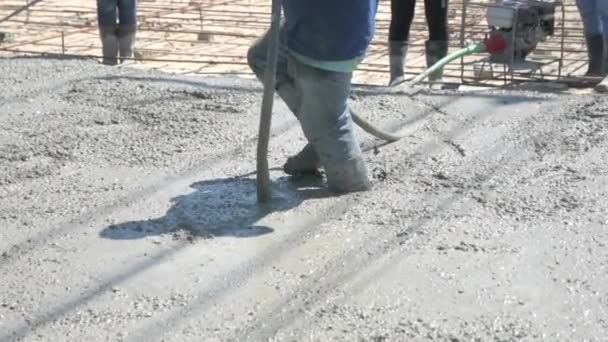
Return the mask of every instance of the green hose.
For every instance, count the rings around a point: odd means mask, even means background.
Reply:
[[[485,51],[485,45],[482,43],[477,43],[464,48],[444,57],[424,72],[415,78],[408,82],[408,86],[412,86],[422,81],[426,78],[431,74],[453,61],[464,56],[469,55],[475,53],[480,53]]]

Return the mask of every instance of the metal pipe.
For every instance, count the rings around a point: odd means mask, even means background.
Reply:
[[[10,14],[1,19],[0,18],[0,23],[1,23],[13,17],[42,1],[44,0],[35,0],[31,2],[30,2],[14,11]]]

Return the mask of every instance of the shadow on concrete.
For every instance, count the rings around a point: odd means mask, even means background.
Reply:
[[[193,238],[192,233],[207,236],[209,232],[225,236],[253,237],[274,232],[271,228],[254,224],[259,220],[273,212],[284,211],[295,207],[308,199],[334,196],[326,190],[322,183],[322,179],[317,177],[283,177],[273,181],[273,199],[268,205],[262,206],[257,203],[255,180],[247,177],[254,172],[241,176],[195,183],[190,186],[195,190],[191,193],[174,198],[172,207],[163,218],[152,220],[158,224],[164,222],[175,222],[183,218],[184,210],[192,210],[198,207],[200,211],[184,213],[195,219],[209,222],[208,226],[192,226],[188,236]],[[136,276],[165,262],[189,245],[188,239],[179,239],[175,245],[134,262],[127,267],[116,272],[106,279],[99,281],[97,285],[87,289],[72,299],[66,299],[59,305],[42,310],[37,316],[12,330],[0,331],[0,341],[10,341],[22,339],[38,329],[66,315],[96,298],[113,286],[117,286]],[[347,209],[346,202],[339,198],[336,203],[320,213],[310,221],[297,222],[301,227],[251,261],[253,265],[265,265],[289,251],[291,247],[286,241],[299,241],[320,225],[329,213],[340,215]],[[149,224],[150,220],[143,220],[108,226],[99,233],[101,237],[111,239],[135,239],[144,237],[144,232],[138,232],[137,226]],[[230,273],[236,279],[248,279],[258,268],[247,266]],[[177,232],[180,227],[161,227],[145,233],[150,235]],[[212,284],[218,289],[229,288],[222,280]],[[222,212],[229,209],[229,218],[220,219]],[[212,215],[212,219],[205,219],[204,215]],[[249,227],[254,227],[249,233]]]
[[[128,222],[112,225],[104,229],[100,233],[101,238],[120,240],[130,240],[143,238],[156,235],[172,235],[176,239],[185,239],[191,241],[195,238],[206,238],[229,237],[249,238],[272,233],[274,229],[256,223],[266,216],[274,212],[286,211],[298,206],[307,199],[325,197],[330,195],[322,184],[322,179],[317,177],[281,178],[273,183],[274,197],[271,203],[262,205],[257,202],[256,187],[255,179],[242,176],[229,178],[197,182],[189,186],[194,190],[190,193],[171,199],[172,205],[165,215],[159,218]]]

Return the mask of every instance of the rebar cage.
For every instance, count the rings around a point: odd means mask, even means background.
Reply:
[[[252,76],[246,64],[246,53],[249,45],[269,28],[270,0],[140,0],[138,7],[139,28],[135,60],[129,63],[133,68],[156,69],[174,73],[202,75],[233,74],[248,77]],[[43,0],[0,24],[0,55],[47,54],[99,58],[100,49],[94,1],[64,0]],[[474,76],[485,73],[483,66],[475,66],[474,60],[468,59],[446,66],[444,79],[448,82],[491,83],[496,81],[554,79],[567,74],[581,74],[586,64],[585,48],[581,20],[573,0],[563,0],[561,13],[555,24],[561,36],[556,42],[555,35],[536,52],[555,61],[542,67],[542,78],[538,73],[522,72],[511,74],[494,65],[492,82]],[[458,49],[466,42],[482,39],[487,32],[484,9],[493,1],[454,0],[449,2],[450,49]],[[366,59],[355,74],[355,83],[386,84],[388,80],[388,29],[391,17],[389,0],[382,0],[377,18],[377,32]],[[419,1],[411,30],[406,75],[417,75],[425,69],[424,42],[427,38],[427,29],[424,14],[423,1]],[[34,1],[32,0],[0,0],[0,19]]]

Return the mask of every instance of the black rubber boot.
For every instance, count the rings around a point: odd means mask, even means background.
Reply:
[[[603,76],[608,76],[608,36],[604,36],[603,41],[604,42],[603,45],[604,50],[603,55]]]
[[[120,57],[120,63],[124,62],[125,58],[132,58],[136,35],[136,26],[132,25],[119,25],[118,30],[119,51]]]
[[[608,37],[604,37],[604,45],[603,66],[603,74],[604,78],[603,79],[600,83],[595,86],[595,90],[600,93],[608,93]]]
[[[588,69],[584,76],[591,77],[600,77],[604,75],[604,62],[605,58],[604,51],[604,38],[600,35],[587,35],[586,40],[588,56]]]
[[[390,78],[389,85],[394,85],[404,81],[405,66],[405,62],[409,45],[407,41],[389,41],[389,56],[390,74]]]
[[[429,41],[431,40],[425,42],[426,58],[427,68],[429,68],[435,64],[447,55],[448,47],[448,41]],[[429,76],[429,81],[438,81],[442,79],[443,75],[443,67],[430,75]]]
[[[319,157],[313,146],[309,143],[297,154],[295,156],[289,157],[283,167],[284,172],[290,175],[321,175],[320,170],[321,165]]]
[[[600,93],[608,93],[608,76],[606,76],[601,82],[594,87],[595,90]]]
[[[355,192],[366,191],[371,190],[372,186],[368,176],[368,172],[364,161],[361,156],[360,156],[347,161],[336,163],[331,163],[324,166],[327,179],[328,189],[332,192],[340,194]]]
[[[102,57],[103,55],[102,63],[106,65],[117,65],[117,57],[119,46],[117,34],[117,30],[115,26],[103,26],[99,28],[101,41],[102,43]]]

